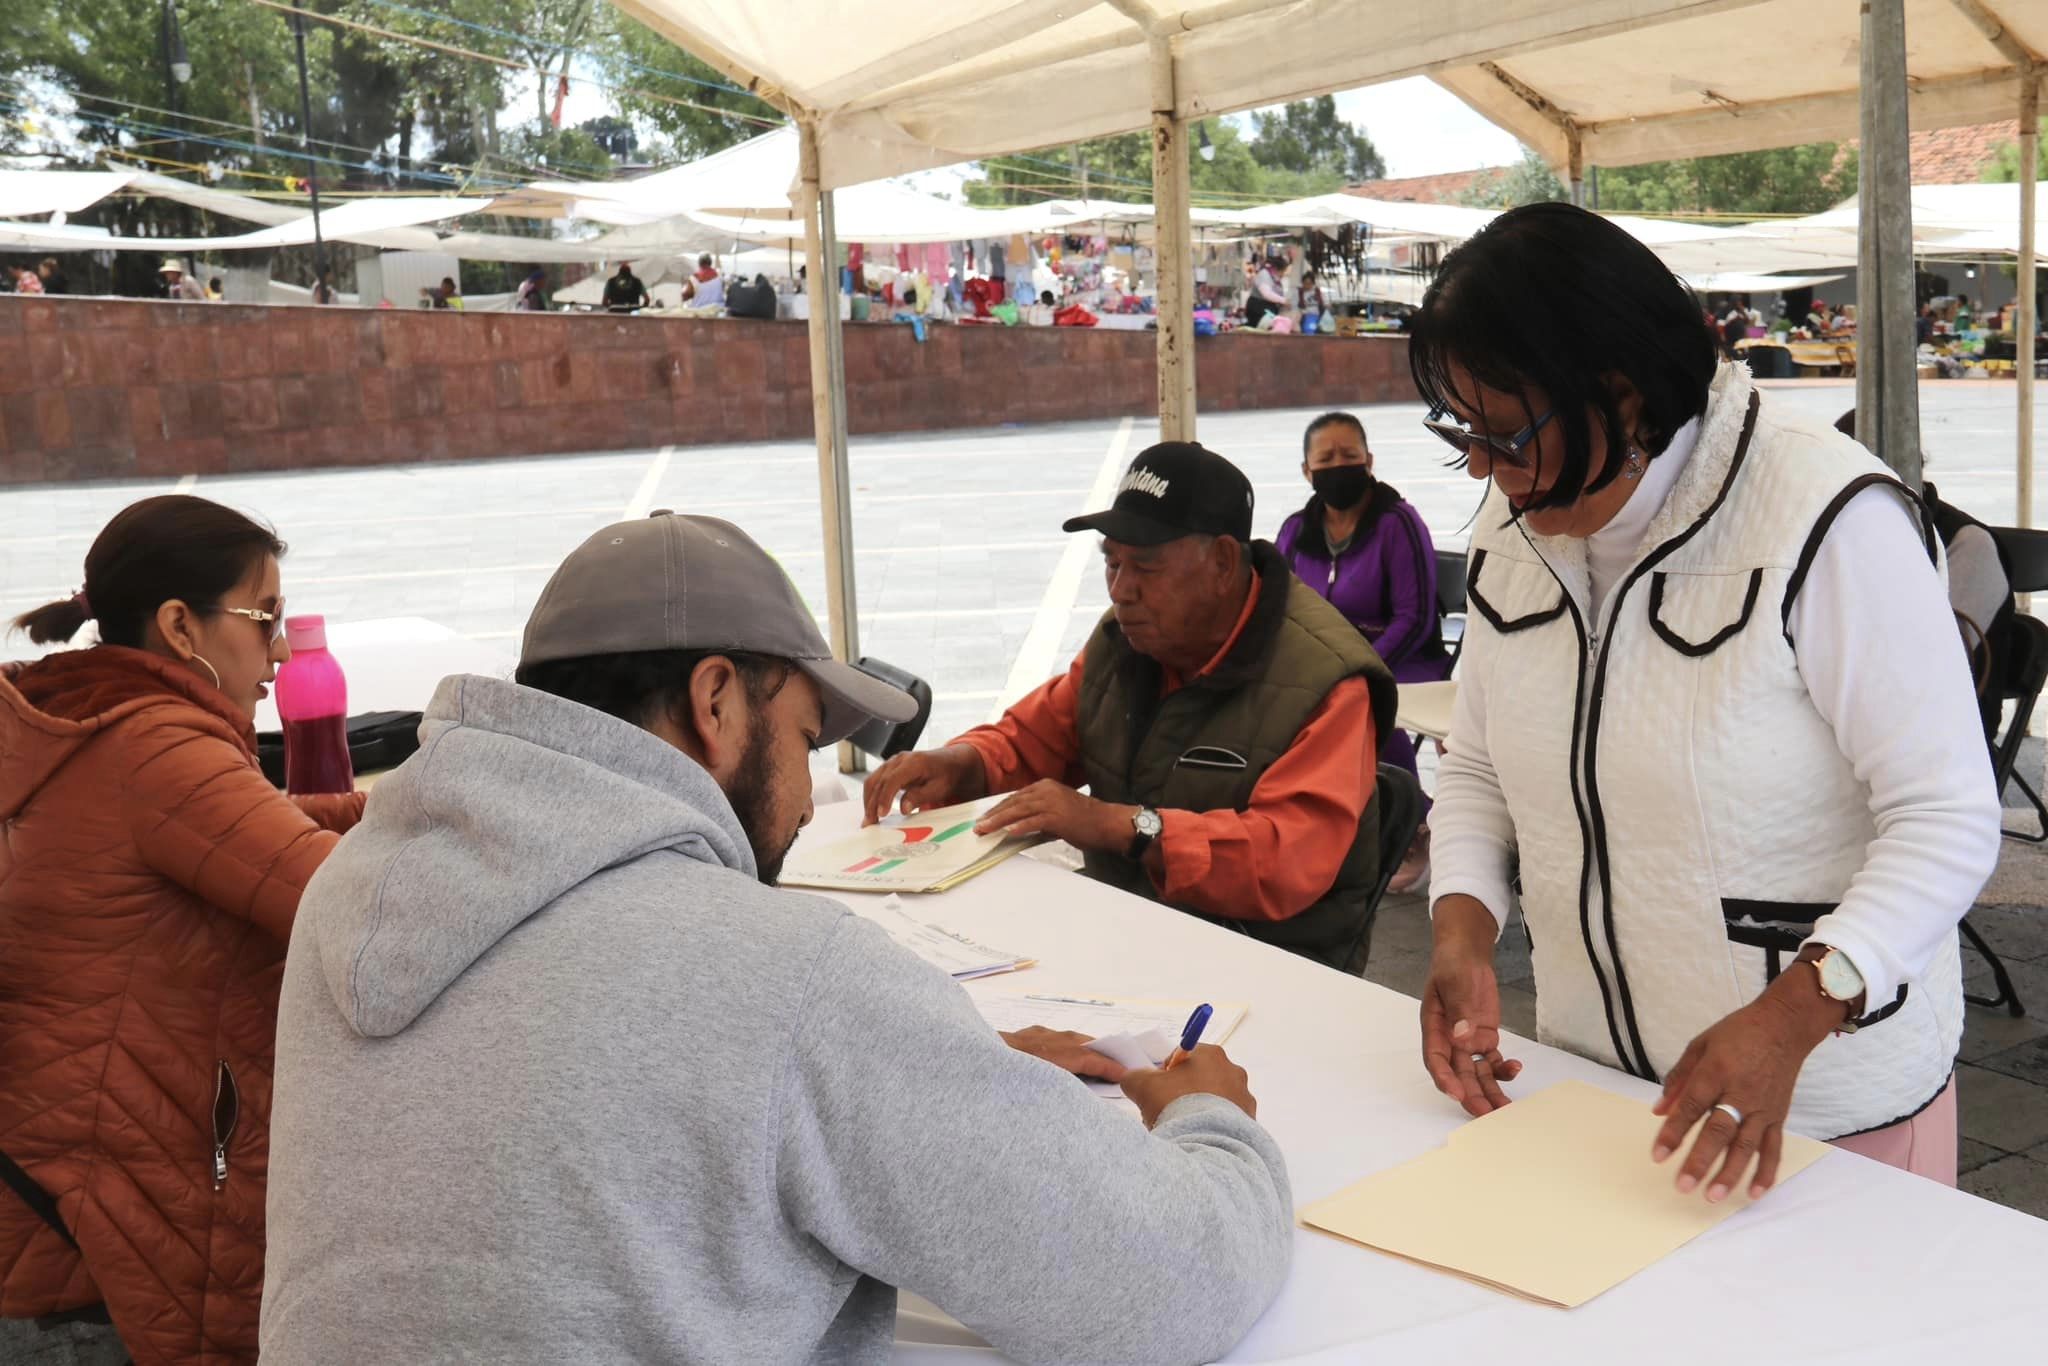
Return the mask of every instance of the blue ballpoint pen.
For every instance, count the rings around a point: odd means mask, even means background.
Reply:
[[[1179,1045],[1163,1065],[1163,1069],[1171,1069],[1197,1046],[1213,1012],[1212,1005],[1203,1002],[1192,1012],[1182,1032]]]

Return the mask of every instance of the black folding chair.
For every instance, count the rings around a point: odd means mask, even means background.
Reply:
[[[1422,791],[1416,779],[1404,770],[1381,762],[1377,770],[1375,795],[1370,808],[1379,811],[1379,869],[1377,881],[1372,889],[1356,943],[1344,961],[1348,972],[1363,976],[1369,952],[1371,933],[1378,909],[1390,883],[1414,839],[1423,817]]]
[[[901,723],[891,723],[878,718],[870,721],[848,737],[848,741],[863,752],[877,759],[885,759],[914,748],[929,720],[933,702],[933,691],[927,682],[886,662],[870,657],[862,657],[855,666],[861,671],[910,695],[917,704],[916,714],[909,720]]]
[[[2007,832],[2007,837],[2034,843],[2048,842],[2048,808],[2034,786],[2015,768],[2036,706],[2048,680],[2048,625],[2030,615],[2020,614],[2002,631],[1993,651],[1993,673],[1986,690],[2000,704],[2010,704],[2010,717],[1990,739],[1994,781],[2002,803],[2008,785],[2016,784],[2040,821],[2040,833]],[[1990,528],[2015,594],[2048,591],[2048,532],[2018,528]],[[1964,939],[1984,959],[1993,976],[1995,995],[1965,995],[1970,1004],[2006,1011],[2016,1018],[2026,1013],[2006,965],[1966,916],[1959,926]]]
[[[1467,554],[1463,551],[1436,550],[1437,599],[1442,619],[1443,640],[1454,670],[1461,649],[1468,607],[1467,598]]]
[[[2039,697],[2048,683],[2048,629],[2036,618],[2023,614],[2016,616],[2004,642],[1990,687],[1999,701],[2012,703],[2012,718],[1993,742],[1992,758],[2001,801],[2009,783],[2016,784],[2033,809],[2041,825],[2040,834],[2010,832],[2008,837],[2035,843],[2048,842],[2048,806],[2025,776],[2016,771],[2017,760]],[[2016,595],[2048,591],[2048,531],[2017,528],[1990,529]]]

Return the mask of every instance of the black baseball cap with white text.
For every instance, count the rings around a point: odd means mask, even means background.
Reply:
[[[1111,509],[1070,519],[1062,526],[1065,532],[1096,531],[1107,539],[1134,546],[1154,546],[1192,535],[1228,535],[1242,541],[1251,538],[1254,503],[1253,488],[1245,475],[1227,459],[1194,442],[1165,442],[1149,447],[1134,459],[1121,480]]]

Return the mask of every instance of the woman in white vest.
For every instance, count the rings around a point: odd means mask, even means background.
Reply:
[[[1411,325],[1411,364],[1438,433],[1491,485],[1474,526],[1459,694],[1434,806],[1433,964],[1422,1007],[1425,1063],[1439,1088],[1479,1115],[1508,1102],[1501,1088],[1521,1067],[1500,1054],[1493,946],[1518,897],[1533,948],[1541,1038],[1662,1085],[1663,1128],[1645,1160],[1669,1160],[1699,1128],[1675,1181],[1722,1200],[1756,1164],[1752,1195],[1773,1185],[1784,1130],[1827,1140],[1955,1184],[1954,1069],[1963,1011],[1956,927],[1996,862],[2000,821],[1968,668],[1916,500],[1872,454],[1831,428],[1776,408],[1738,364],[1721,364],[1696,300],[1643,245],[1604,219],[1560,203],[1507,212],[1448,259]]]

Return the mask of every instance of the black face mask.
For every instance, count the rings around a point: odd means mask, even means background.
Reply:
[[[1315,493],[1325,505],[1340,511],[1348,511],[1357,506],[1369,496],[1374,483],[1373,475],[1365,465],[1339,465],[1312,471],[1311,481]]]

